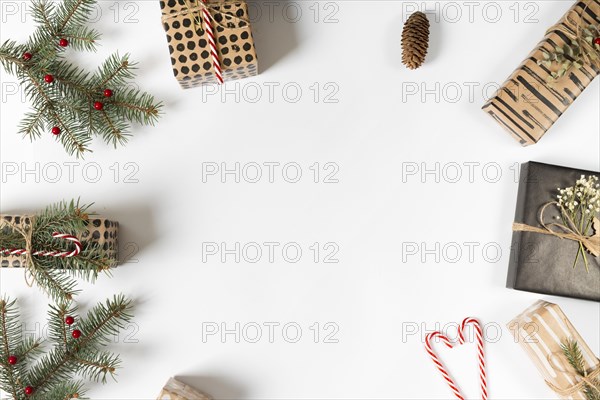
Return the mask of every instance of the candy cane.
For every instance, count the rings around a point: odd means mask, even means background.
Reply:
[[[78,238],[72,235],[55,232],[52,235],[52,237],[66,240],[74,243],[75,249],[71,251],[36,251],[32,253],[33,256],[54,257],[68,258],[76,256],[80,253],[82,249],[82,245]],[[1,248],[0,253],[7,255],[24,255],[28,253],[28,249],[11,249]]]
[[[208,10],[208,7],[204,6],[203,9],[203,19],[206,32],[207,32],[209,45],[211,51],[211,55],[216,76],[219,83],[221,84],[224,82],[219,58],[216,47],[215,38],[213,30],[212,22],[212,18]],[[206,6],[207,0],[203,0]]]
[[[431,343],[432,339],[440,338],[445,345],[449,348],[453,348],[453,344],[449,340],[447,337],[439,332],[430,332],[426,337],[425,343],[426,351],[430,356],[445,380],[453,392],[456,397],[460,400],[465,400],[461,393],[459,389],[450,376],[442,362],[439,359],[437,355],[433,350]]]
[[[470,324],[475,327],[475,334],[477,342],[477,346],[479,367],[480,376],[481,392],[482,400],[487,400],[487,386],[486,371],[484,351],[484,342],[482,330],[481,326],[478,320],[474,318],[468,317],[463,320],[459,333],[459,343],[464,345],[465,341],[464,332],[467,325]]]

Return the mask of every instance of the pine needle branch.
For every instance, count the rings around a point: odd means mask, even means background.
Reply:
[[[106,383],[108,375],[114,378],[116,369],[120,366],[120,357],[102,349],[110,343],[110,336],[116,334],[131,320],[131,302],[122,295],[117,295],[103,303],[99,303],[83,317],[74,319],[75,323],[71,326],[65,323],[65,316],[76,316],[77,306],[70,302],[63,302],[49,308],[49,327],[50,333],[46,342],[52,346],[43,355],[43,342],[31,339],[22,340],[22,329],[19,322],[15,302],[8,299],[0,299],[0,388],[9,394],[13,400],[60,400],[83,397],[84,391],[83,382],[73,378],[83,377],[89,380]],[[18,357],[16,364],[10,364],[7,360],[10,354]],[[25,395],[25,386],[34,392],[30,395]],[[81,331],[81,336],[72,334],[76,329]]]
[[[57,141],[63,145],[68,154],[80,157],[91,151],[88,147],[94,136],[101,136],[106,142],[115,146],[125,144],[133,123],[153,125],[160,116],[161,105],[150,94],[139,91],[132,92],[126,89],[135,77],[135,63],[131,62],[128,54],[122,57],[115,53],[103,62],[96,73],[90,74],[66,59],[64,46],[71,46],[74,50],[93,51],[100,36],[97,31],[86,26],[97,0],[63,0],[57,3],[49,0],[34,0],[32,10],[35,22],[40,24],[23,46],[13,41],[5,41],[0,48],[0,62],[8,73],[16,75],[25,89],[25,94],[32,104],[34,110],[27,114],[20,124],[19,133],[31,140],[41,137],[44,133],[59,135]]]
[[[102,272],[110,276],[110,270],[118,263],[112,250],[105,250],[99,243],[92,240],[83,240],[81,252],[73,257],[31,257],[27,267],[34,283],[49,295],[55,302],[68,301],[79,292],[76,289],[77,279],[82,279],[93,283]],[[59,232],[74,235],[81,238],[85,231],[89,231],[90,218],[89,205],[83,205],[72,199],[69,203],[65,202],[58,203],[50,206],[35,215],[32,226],[31,245],[33,249],[62,249],[69,245],[63,240],[52,237],[53,232]],[[25,248],[26,244],[24,238],[10,227],[7,226],[0,230],[0,247],[7,248]]]
[[[565,357],[571,366],[577,373],[579,375],[586,378],[588,374],[583,356],[578,344],[574,339],[567,339],[561,344],[561,348]],[[596,379],[592,381],[594,388],[586,383],[583,386],[583,391],[587,400],[600,400],[600,380]]]

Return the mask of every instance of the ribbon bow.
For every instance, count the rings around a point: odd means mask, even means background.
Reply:
[[[553,223],[546,224],[543,219],[543,215],[547,207],[551,205],[559,204],[555,202],[548,202],[541,208],[539,216],[539,221],[544,229],[521,223],[513,223],[512,227],[513,231],[519,231],[532,232],[555,236],[564,239],[576,241],[585,247],[592,255],[596,257],[600,256],[600,221],[595,217],[593,218],[592,227],[595,233],[588,236],[580,230],[568,215],[564,214],[566,218],[567,224]]]

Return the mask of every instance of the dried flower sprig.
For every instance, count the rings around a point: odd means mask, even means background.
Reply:
[[[550,70],[550,75],[545,79],[550,83],[562,78],[571,68],[580,69],[588,60],[594,62],[600,60],[600,41],[597,39],[600,38],[600,24],[596,25],[591,24],[581,29],[579,39],[580,43],[576,40],[562,46],[555,46],[554,51],[549,51],[545,49],[541,49],[543,59],[537,61],[538,65],[542,65]]]
[[[557,201],[557,206],[560,211],[560,216],[555,218],[561,219],[566,226],[574,225],[582,235],[587,235],[589,231],[599,227],[593,227],[594,218],[598,218],[600,211],[600,185],[598,176],[589,176],[581,175],[580,179],[575,182],[575,186],[564,188],[565,189],[558,188]],[[583,258],[586,269],[589,272],[587,256],[583,243],[579,242],[579,248],[573,266],[575,268],[580,256]]]

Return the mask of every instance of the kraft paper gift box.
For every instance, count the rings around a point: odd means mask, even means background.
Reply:
[[[600,396],[600,362],[558,305],[544,301],[538,301],[506,325],[513,334],[514,338],[524,350],[540,372],[548,386],[559,398],[566,399],[587,400],[586,392]],[[582,356],[584,377],[574,369],[565,356],[562,346],[569,342],[577,344]]]
[[[571,45],[581,32],[581,28],[590,25],[600,26],[600,0],[585,0],[576,2],[557,24],[550,29],[539,44],[510,76],[493,97],[483,106],[483,110],[490,115],[518,141],[524,146],[537,143],[546,132],[550,128],[600,72],[600,65],[597,60],[589,60],[580,69],[572,68],[561,78],[553,82],[546,81],[555,67],[538,65],[538,61],[544,61],[543,49],[550,52],[555,51],[556,47],[562,47],[566,44]],[[600,48],[592,42],[591,47]]]
[[[208,32],[203,19],[203,10],[207,9],[212,18],[212,28],[215,38],[215,44],[224,80],[228,81],[257,75],[258,69],[257,58],[248,15],[246,0],[210,0],[205,3],[200,0],[161,0],[162,20],[166,33],[174,75],[184,89],[218,82],[215,73],[215,66],[212,58]]]
[[[118,222],[104,218],[91,216],[87,225],[87,230],[78,234],[77,237],[83,244],[92,243],[104,252],[108,258],[110,268],[116,267],[118,263]],[[0,252],[0,267],[5,268],[23,268],[27,267],[27,258],[23,255],[5,255]],[[0,215],[1,218],[18,227],[31,224],[32,215]],[[4,229],[9,229],[6,225]]]
[[[574,169],[535,162],[529,162],[522,165],[517,200],[507,280],[507,287],[532,292],[600,301],[600,259],[586,252],[589,273],[584,266],[580,257],[574,268],[574,262],[579,249],[579,242],[572,240],[534,231],[515,230],[515,225],[526,225],[534,229],[544,230],[540,222],[542,207],[555,200],[558,193],[557,188],[572,187],[581,176],[599,176],[598,172]],[[560,213],[558,206],[550,205],[543,212],[543,218],[546,223],[559,222],[556,218]],[[599,245],[600,237],[596,235],[595,243]],[[558,231],[562,229],[552,228]]]
[[[163,388],[157,400],[211,400],[210,397],[183,383],[173,378],[170,378]]]

